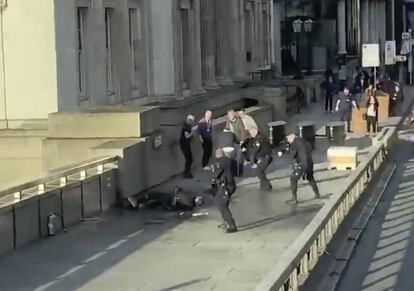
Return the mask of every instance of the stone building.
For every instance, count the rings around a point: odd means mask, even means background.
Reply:
[[[30,0],[8,1],[2,0],[0,47],[0,128],[46,128],[48,113],[124,103],[144,104],[174,98],[180,99],[248,79],[249,73],[262,68],[269,68],[273,62],[272,1],[264,0],[83,0],[34,1]]]

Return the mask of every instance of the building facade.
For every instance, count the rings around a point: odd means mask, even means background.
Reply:
[[[115,105],[124,103],[145,104],[172,98],[181,99],[249,79],[249,73],[269,67],[274,62],[273,25],[273,1],[267,0],[72,0],[39,1],[25,0],[3,2],[1,7],[0,64],[0,128],[45,127],[48,113],[59,111],[76,110],[82,108]]]

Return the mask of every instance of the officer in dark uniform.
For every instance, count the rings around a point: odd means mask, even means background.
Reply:
[[[321,198],[316,182],[313,175],[313,169],[312,148],[311,144],[307,140],[303,138],[296,137],[296,134],[291,134],[286,137],[286,140],[290,147],[288,153],[292,160],[292,173],[290,178],[292,195],[292,199],[286,202],[290,203],[293,202],[298,204],[297,193],[298,181],[302,178],[307,180],[311,186],[315,194],[315,198],[317,199]],[[279,151],[278,154],[280,156],[283,154]]]
[[[232,233],[237,231],[237,228],[231,212],[229,208],[229,204],[231,196],[236,190],[236,185],[233,173],[231,167],[231,159],[225,156],[223,149],[216,149],[216,157],[217,161],[212,168],[213,174],[213,179],[212,181],[214,202],[218,209],[221,215],[224,222],[220,227],[222,227],[226,233]]]
[[[273,158],[271,155],[271,145],[267,137],[255,128],[248,129],[250,136],[243,144],[242,149],[245,154],[245,158],[252,164],[252,168],[256,170],[256,174],[260,182],[260,190],[268,192],[272,191],[272,186],[265,173],[266,170],[273,160]]]

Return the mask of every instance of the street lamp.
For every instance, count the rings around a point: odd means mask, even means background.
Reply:
[[[312,19],[308,18],[308,19],[304,21],[304,29],[307,34],[307,43],[308,47],[307,60],[307,74],[311,74],[312,70],[312,55],[311,57],[312,50],[311,39],[310,35],[312,31],[313,27],[313,23]]]
[[[302,29],[302,21],[299,19],[297,19],[292,22],[293,30],[296,36],[296,74],[298,78],[300,74],[299,61],[299,35]]]

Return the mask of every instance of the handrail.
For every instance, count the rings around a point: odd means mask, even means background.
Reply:
[[[105,157],[95,158],[62,168],[58,169],[51,173],[42,176],[33,180],[1,190],[0,191],[0,205],[2,205],[1,200],[8,196],[13,195],[14,199],[13,203],[18,202],[22,200],[22,194],[24,191],[38,187],[39,194],[42,194],[45,190],[46,183],[50,183],[55,181],[59,181],[59,186],[61,187],[66,185],[68,179],[67,178],[76,174],[80,175],[81,179],[87,178],[87,172],[93,169],[96,169],[97,173],[102,173],[104,170],[106,165],[111,164],[117,163],[119,158],[116,156],[107,156]]]
[[[386,152],[384,144],[380,144],[377,148],[368,155],[367,160],[352,173],[347,179],[346,186],[329,200],[316,215],[301,234],[283,255],[277,264],[256,287],[255,291],[276,290],[281,291],[294,290],[298,290],[299,286],[299,281],[306,279],[312,269],[325,251],[327,245],[351,208],[355,203],[363,192],[376,171],[380,166],[385,158]]]

